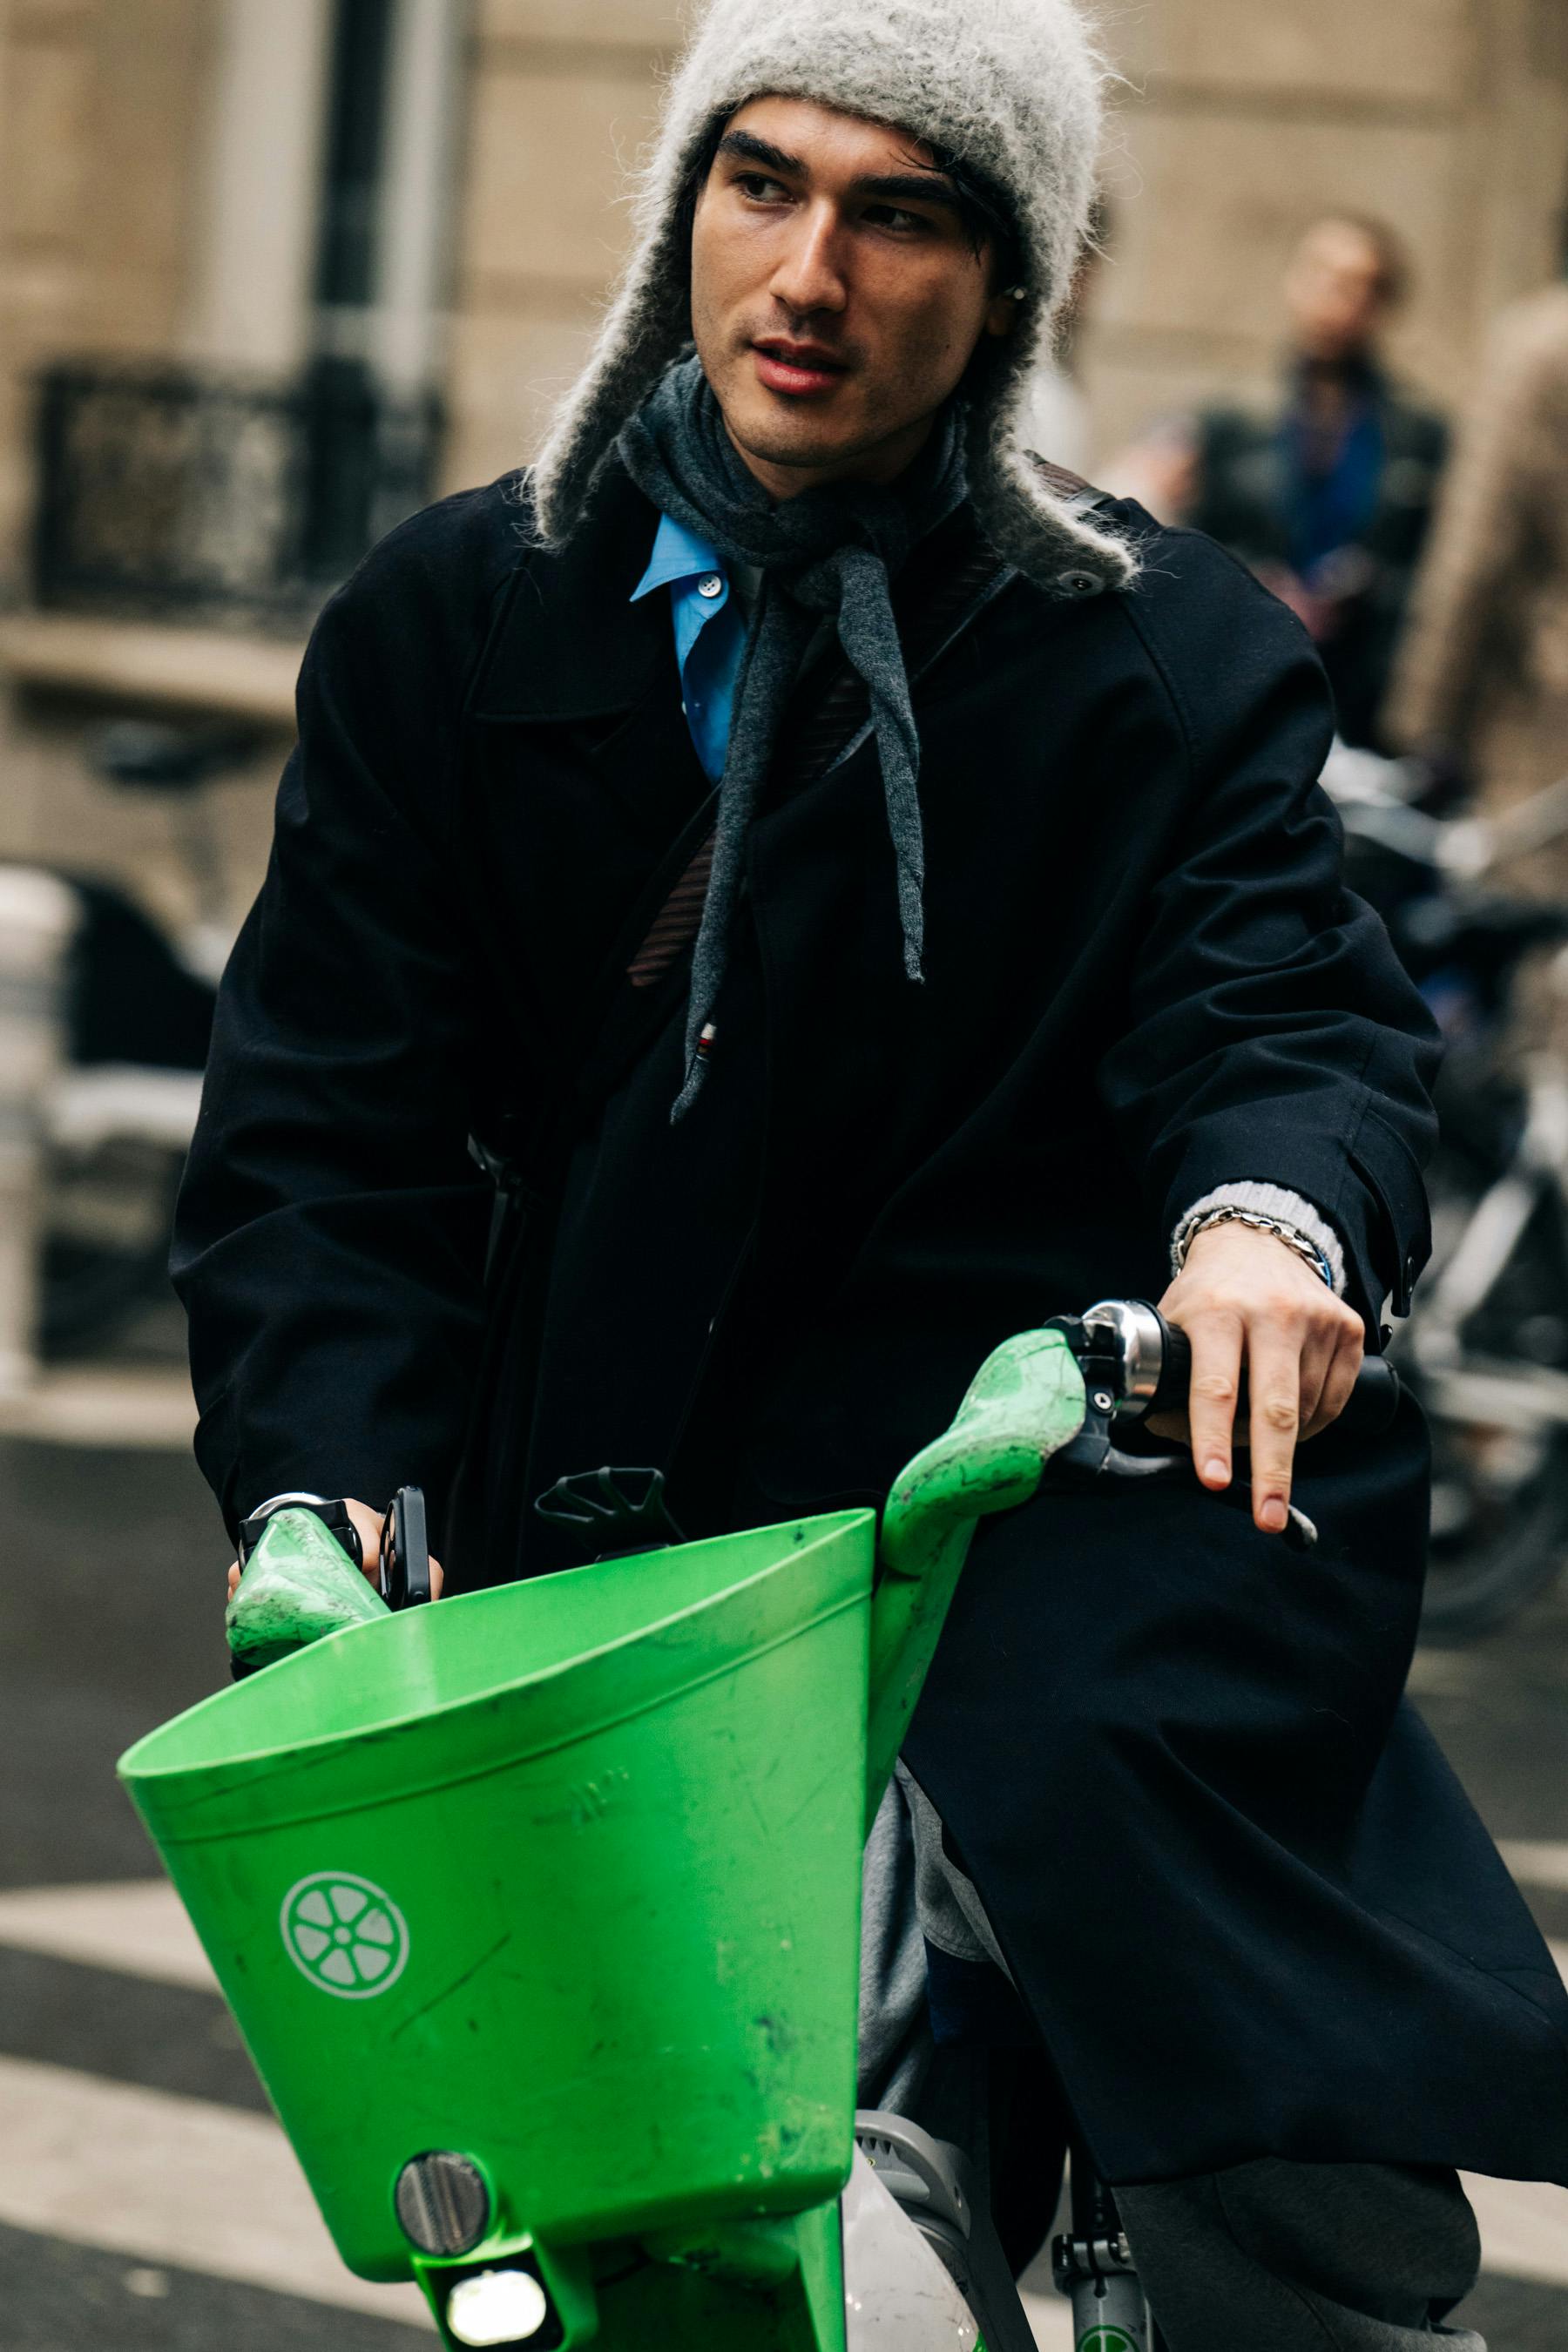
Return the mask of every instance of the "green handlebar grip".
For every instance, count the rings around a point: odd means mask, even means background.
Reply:
[[[279,1511],[266,1525],[225,1613],[229,1649],[240,1673],[250,1672],[270,1664],[347,1626],[389,1615],[387,1605],[319,1518],[307,1510]]]
[[[1084,1377],[1062,1333],[1047,1330],[1022,1334],[995,1351],[978,1373],[949,1432],[916,1457],[895,1483],[883,1520],[879,1582],[872,1614],[867,1826],[874,1820],[925,1680],[979,1517],[1020,1507],[1034,1497],[1049,1458],[1073,1441],[1083,1426],[1087,1402]]]

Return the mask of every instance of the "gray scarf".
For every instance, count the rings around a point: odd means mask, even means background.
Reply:
[[[913,467],[892,488],[848,482],[775,504],[747,469],[733,447],[698,358],[672,367],[618,439],[619,455],[634,482],[661,510],[712,545],[730,564],[755,566],[764,574],[742,669],[719,806],[712,870],[693,961],[687,1033],[685,1084],[671,1116],[679,1120],[696,1097],[705,1074],[705,1042],[725,971],[750,826],[804,656],[821,617],[832,619],[845,655],[868,688],[896,863],[906,971],[912,982],[922,980],[924,850],[918,783],[921,747],[889,583],[918,543],[958,509],[966,494],[961,410],[953,403]]]

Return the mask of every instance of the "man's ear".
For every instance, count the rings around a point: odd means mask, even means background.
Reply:
[[[993,298],[986,313],[984,335],[1001,341],[1011,336],[1016,330],[1022,307],[1015,291],[1007,290]]]

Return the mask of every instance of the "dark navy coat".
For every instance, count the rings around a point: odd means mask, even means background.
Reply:
[[[305,1486],[375,1501],[414,1478],[434,1496],[457,1590],[568,1565],[580,1556],[531,1508],[556,1477],[606,1463],[666,1467],[676,1517],[692,1533],[880,1496],[1003,1337],[1103,1295],[1159,1295],[1171,1228],[1200,1194],[1243,1178],[1289,1185],[1335,1223],[1371,1335],[1425,1263],[1432,1032],[1374,918],[1342,888],[1338,826],[1316,783],[1331,730],[1322,672],[1296,623],[1208,541],[1111,509],[1145,543],[1131,593],[1063,601],[990,565],[916,677],[928,859],[926,985],[907,982],[876,748],[861,735],[824,766],[785,758],[757,822],[708,1086],[676,1128],[686,971],[634,992],[625,971],[711,823],[710,791],[687,732],[664,599],[631,605],[658,518],[617,473],[569,551],[531,551],[515,481],[449,500],[393,534],[325,612],[306,662],[271,869],[226,977],[175,1247],[202,1415],[197,1452],[230,1521],[276,1490]],[[907,1752],[983,1890],[1032,2015],[1105,2167],[1122,2181],[1261,2156],[1426,2161],[1568,2179],[1568,2008],[1538,1935],[1447,1772],[1400,1703],[1417,1619],[1426,1525],[1425,1439],[1414,1412],[1381,1449],[1326,1437],[1307,1456],[1302,1497],[1326,1538],[1309,1563],[1198,1491],[1045,1498],[980,1540]],[[468,1153],[472,1135],[506,1160],[520,1205],[486,1282],[492,1191]]]

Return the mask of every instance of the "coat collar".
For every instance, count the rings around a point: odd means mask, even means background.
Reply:
[[[512,581],[480,664],[467,709],[478,722],[561,722],[626,716],[656,696],[661,680],[675,676],[668,602],[655,595],[631,601],[646,574],[660,520],[658,511],[614,460],[601,479],[590,509],[570,541],[557,552],[531,547]],[[994,593],[1015,576],[998,556],[994,584],[954,626],[960,635]]]
[[[531,547],[513,579],[484,654],[468,707],[476,720],[556,722],[625,715],[644,701],[669,655],[669,615],[664,599],[630,600],[647,568],[658,521],[658,511],[616,463],[606,470],[585,519],[567,544],[556,552]]]

